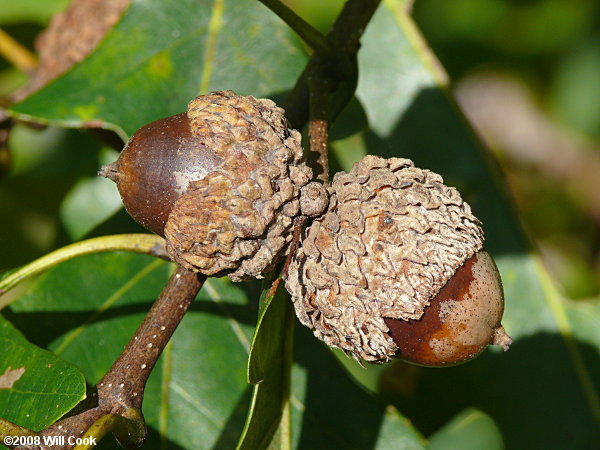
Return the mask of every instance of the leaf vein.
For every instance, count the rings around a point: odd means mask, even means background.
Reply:
[[[159,260],[155,260],[131,278],[108,298],[86,321],[66,335],[64,340],[61,343],[54,351],[55,355],[60,355],[73,341],[78,336],[105,311],[107,310],[116,302],[128,291],[134,287],[137,283],[150,273],[162,265],[163,261]]]
[[[210,299],[214,301],[225,314],[228,318],[228,321],[234,333],[248,354],[249,354],[251,345],[249,340],[244,332],[240,326],[238,321],[227,308],[221,298],[218,292],[213,285],[210,279],[204,283],[204,288]]]
[[[213,6],[212,13],[209,24],[205,48],[205,52],[200,86],[199,91],[200,94],[208,92],[216,51],[218,35],[222,27],[222,21],[224,5],[224,0],[215,0]]]

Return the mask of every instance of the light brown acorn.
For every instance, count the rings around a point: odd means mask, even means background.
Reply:
[[[385,362],[398,357],[419,364],[434,366],[453,365],[473,358],[490,343],[508,348],[510,340],[500,323],[504,302],[502,288],[496,267],[488,254],[482,250],[483,234],[478,221],[456,190],[445,186],[441,177],[429,171],[415,168],[410,160],[398,158],[386,159],[370,155],[355,165],[349,173],[336,173],[330,191],[329,209],[305,230],[301,246],[294,255],[287,274],[286,287],[291,294],[299,320],[313,330],[315,335],[329,345],[341,349],[360,361]]]
[[[159,120],[143,127],[132,136],[116,162],[103,168],[99,174],[116,181],[126,209],[135,220],[166,239],[166,248],[171,258],[185,268],[211,276],[227,275],[235,281],[261,276],[282,258],[292,237],[292,221],[300,213],[300,193],[304,190],[306,209],[320,202],[324,208],[325,190],[316,183],[310,183],[313,171],[303,163],[299,132],[289,128],[282,109],[277,107],[271,100],[240,96],[231,91],[221,91],[195,98],[189,103],[187,112]]]
[[[403,320],[383,318],[394,342],[398,347],[397,356],[402,359],[414,363],[427,366],[442,366],[453,365],[465,362],[477,356],[489,345],[498,345],[507,350],[512,341],[501,324],[504,307],[503,291],[498,271],[492,258],[487,252],[481,250],[465,262],[442,288],[436,296],[430,300],[420,320]]]

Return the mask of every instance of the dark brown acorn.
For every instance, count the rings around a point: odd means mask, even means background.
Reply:
[[[166,248],[171,258],[185,268],[211,276],[227,275],[234,281],[257,277],[272,269],[283,256],[292,238],[293,219],[300,214],[300,192],[307,192],[307,207],[315,205],[311,170],[303,161],[300,132],[290,129],[282,109],[270,100],[240,96],[231,91],[221,91],[195,98],[189,103],[187,112],[159,120],[143,127],[132,137],[116,162],[103,168],[99,174],[116,181],[126,209],[135,220],[166,239]],[[316,190],[325,196],[325,190],[318,185]]]
[[[102,168],[99,174],[116,182],[124,205],[129,214],[139,223],[151,231],[163,237],[165,225],[176,201],[187,189],[190,182],[201,179],[218,167],[222,160],[213,150],[205,145],[201,137],[192,133],[190,120],[185,112],[158,120],[142,127],[129,140],[117,161]]]

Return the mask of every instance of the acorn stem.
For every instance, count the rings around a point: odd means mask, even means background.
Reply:
[[[285,261],[281,274],[282,274],[282,278],[286,279],[291,260],[296,252],[297,248],[298,248],[301,236],[302,228],[306,220],[306,216],[299,216],[294,219],[293,226],[293,236],[288,248],[288,254]]]

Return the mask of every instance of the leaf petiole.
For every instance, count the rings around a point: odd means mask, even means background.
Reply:
[[[24,279],[36,275],[61,263],[82,255],[115,251],[126,251],[153,255],[167,259],[164,247],[164,240],[157,235],[145,234],[119,234],[94,238],[71,244],[49,253],[17,270],[0,281],[0,298]],[[3,303],[0,302],[0,309]]]
[[[258,0],[272,11],[279,17],[295,32],[319,55],[324,56],[333,54],[334,49],[328,42],[324,35],[299,16],[292,10],[279,0]]]

